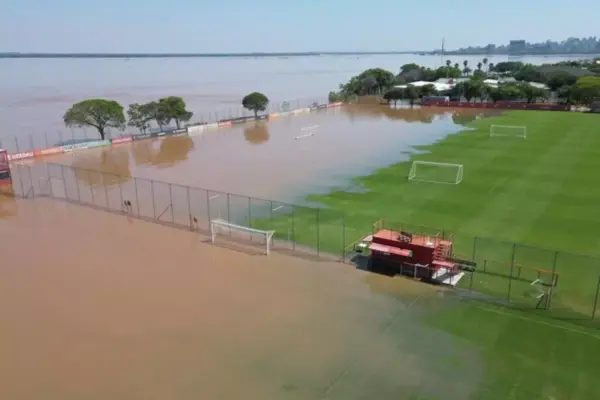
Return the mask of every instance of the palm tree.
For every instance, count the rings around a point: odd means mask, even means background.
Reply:
[[[450,67],[451,65],[451,60],[446,60],[445,64],[446,62],[446,67]]]
[[[494,65],[493,63],[489,63],[488,70],[489,71],[493,71],[494,69]]]
[[[454,68],[458,69],[459,67],[459,63],[455,63],[454,66]]]
[[[478,70],[481,71],[483,65],[482,62],[478,62],[477,67]]]
[[[463,67],[466,68],[468,67],[468,60],[464,60],[463,63]]]
[[[483,58],[483,65],[487,67],[486,68],[487,70],[488,60],[489,62],[488,58]]]

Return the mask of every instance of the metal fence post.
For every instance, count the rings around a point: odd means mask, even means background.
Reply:
[[[249,195],[248,200],[248,225],[251,229],[252,227],[252,208],[251,210],[252,204],[251,198]]]
[[[547,309],[551,309],[552,300],[554,292],[554,286],[556,281],[555,276],[556,278],[556,273],[557,263],[559,251],[555,251],[554,253],[553,262],[551,282],[551,287],[549,293],[547,304]]]
[[[154,181],[152,180],[150,180],[151,186],[151,192],[153,211],[153,219],[156,219],[156,210],[155,206],[154,189]]]
[[[35,192],[32,175],[31,172],[31,166],[29,165],[28,164],[27,169],[30,181],[32,194],[35,199]]]
[[[510,302],[512,283],[513,277],[513,273],[515,256],[516,244],[513,244],[510,269],[510,277],[509,281],[507,297],[507,301]]]
[[[473,239],[473,248],[472,257],[472,261],[475,261],[476,257],[476,248],[477,238],[476,235]]]
[[[75,181],[78,198],[78,203],[81,204],[82,204],[81,199],[79,183],[79,181],[76,176],[76,171],[72,166],[71,168],[72,172],[74,177],[75,177]]]
[[[65,166],[63,165],[61,165],[61,175],[63,183],[63,187],[66,200],[67,198],[68,200],[67,189],[67,188],[65,176],[65,171],[64,173]]]
[[[139,196],[138,191],[137,178],[134,177],[134,182],[135,196],[136,206],[137,210],[138,218],[140,217]]]
[[[189,186],[186,186],[186,193],[188,209],[188,214],[189,218],[190,228],[193,229],[193,218],[191,209],[190,190]]]
[[[118,182],[119,177],[117,174],[116,176],[119,187],[120,201],[120,206],[122,211],[123,209],[124,201],[123,197],[122,184],[121,182]]]
[[[92,205],[95,205],[95,201],[94,190],[92,183],[91,175],[91,171],[90,170],[86,170],[87,174],[88,174],[88,178],[90,185],[90,189],[92,201]]]
[[[171,214],[172,218],[172,222],[173,224],[175,223],[174,216],[173,200],[172,195],[172,185],[173,184],[169,183],[169,188],[170,202]]]
[[[210,202],[210,197],[209,190],[206,190],[206,200],[207,208],[206,206],[207,212],[207,219],[209,223],[209,227],[212,221],[211,217]]]
[[[101,172],[101,178],[104,188],[105,193],[106,207],[108,211],[110,208],[109,201],[108,192],[106,184],[106,173]]]
[[[228,193],[226,194],[227,204],[227,221],[230,222],[231,222],[231,217],[230,200],[230,193]],[[231,234],[231,230],[229,230],[230,235]]]
[[[46,130],[44,133],[45,139],[45,147],[48,148],[49,146],[48,138]]]
[[[595,319],[596,311],[599,297],[600,293],[600,277],[599,275],[596,291],[595,296],[592,313],[592,319]]]

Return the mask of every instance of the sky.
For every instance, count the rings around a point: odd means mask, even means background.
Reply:
[[[256,0],[252,1],[232,0],[101,0],[0,0],[0,52],[208,52],[212,53],[257,52],[346,51],[406,51],[439,49],[444,36],[447,49],[492,43],[505,45],[509,40],[522,39],[529,41],[562,40],[568,37],[583,37],[599,35],[600,7],[597,0],[571,0],[567,2],[556,0],[505,0],[498,2],[467,0],[431,0],[423,1],[379,0],[375,2],[352,0],[308,0],[296,1]]]

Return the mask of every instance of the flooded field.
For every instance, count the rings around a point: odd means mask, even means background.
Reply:
[[[90,149],[45,159],[50,162],[91,170],[107,172],[126,177],[131,176],[208,189],[288,202],[299,202],[306,194],[328,192],[333,188],[352,190],[351,181],[353,177],[369,174],[374,170],[410,158],[413,146],[428,144],[463,129],[462,124],[479,116],[478,111],[462,110],[460,115],[443,110],[427,108],[394,110],[378,106],[354,106],[349,108],[335,109],[294,117],[287,117],[268,122],[258,122],[209,132],[197,137],[175,137],[135,142],[107,148]],[[82,174],[77,178],[86,181],[86,174]]]
[[[116,400],[181,399],[360,399],[365,398],[390,399],[405,398],[418,393],[433,399],[466,399],[479,382],[481,367],[478,351],[420,323],[420,315],[435,292],[432,287],[406,280],[371,275],[340,263],[316,262],[275,254],[264,258],[205,243],[206,238],[192,232],[166,227],[44,198],[13,201],[13,216],[0,219],[4,259],[0,266],[0,341],[3,355],[0,359],[0,397],[4,399],[112,399]],[[468,375],[471,379],[456,386],[452,380]]]

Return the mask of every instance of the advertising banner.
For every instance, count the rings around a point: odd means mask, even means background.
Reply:
[[[213,129],[218,127],[219,126],[218,123],[213,123],[205,125],[206,127],[206,129]]]
[[[327,104],[319,104],[317,107],[318,110],[321,110],[327,108]]]
[[[9,161],[14,161],[34,157],[34,152],[20,152],[16,153],[8,154],[7,157]]]
[[[34,151],[34,157],[38,157],[47,155],[58,154],[64,153],[64,148],[61,146],[57,147],[56,147],[38,150]]]
[[[232,124],[237,124],[244,123],[255,120],[255,117],[253,116],[247,116],[243,117],[235,118],[231,120]]]
[[[187,128],[180,128],[175,130],[172,132],[175,134],[183,134],[187,133]]]
[[[230,120],[223,120],[218,122],[218,127],[227,127],[232,125],[232,121]]]
[[[111,143],[110,140],[101,140],[99,141],[95,141],[79,143],[68,145],[63,146],[64,152],[72,152],[72,151],[85,149],[99,147],[108,145]]]
[[[327,104],[328,109],[329,108],[338,107],[342,106],[342,103],[340,102],[334,102],[336,103],[331,103]]]
[[[146,133],[142,134],[137,134],[132,136],[132,140],[136,141],[139,140],[147,139],[151,137],[151,134],[149,133]]]
[[[206,125],[193,125],[195,126],[191,126],[187,127],[187,134],[190,136],[194,136],[199,135],[206,130]]]
[[[268,115],[269,120],[270,119],[274,119],[279,117],[281,115],[278,113],[272,113]]]
[[[111,141],[113,145],[118,144],[130,142],[132,141],[132,136],[125,136],[127,137],[123,137],[112,139]]]

